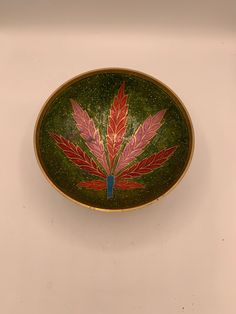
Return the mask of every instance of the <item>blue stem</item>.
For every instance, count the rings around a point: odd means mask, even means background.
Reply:
[[[107,178],[107,198],[112,198],[113,194],[113,190],[114,184],[115,179],[113,175],[109,175]]]

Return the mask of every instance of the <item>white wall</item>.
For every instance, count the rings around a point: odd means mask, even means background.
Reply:
[[[61,1],[0,1],[0,111],[0,130],[1,154],[0,175],[0,314],[158,314],[196,313],[207,314],[236,314],[235,268],[236,262],[236,150],[235,146],[236,124],[236,71],[236,20],[235,1],[209,1],[146,1],[142,3],[135,1],[106,1],[94,2],[70,1],[66,3]],[[80,73],[91,69],[110,66],[131,68],[145,72],[161,80],[172,88],[183,100],[192,116],[196,135],[196,147],[193,162],[187,175],[178,187],[159,203],[133,212],[110,214],[90,211],[69,202],[50,187],[41,174],[34,157],[32,139],[34,124],[38,113],[45,99],[63,82]]]

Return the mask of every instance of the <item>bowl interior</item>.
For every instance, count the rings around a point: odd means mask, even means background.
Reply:
[[[120,210],[141,206],[159,198],[175,185],[182,176],[189,162],[193,144],[191,123],[189,117],[180,100],[162,83],[146,75],[128,70],[113,69],[90,72],[77,77],[66,83],[49,98],[41,112],[36,126],[35,139],[36,152],[40,165],[51,183],[66,196],[79,203],[98,209]]]

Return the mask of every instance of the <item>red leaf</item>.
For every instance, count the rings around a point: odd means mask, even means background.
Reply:
[[[77,186],[80,187],[84,187],[90,189],[98,190],[102,190],[106,189],[106,182],[104,181],[96,180],[92,180],[90,181],[86,181],[78,182]]]
[[[135,160],[135,158],[139,156],[150,142],[156,134],[158,130],[161,126],[161,122],[165,114],[166,110],[165,109],[158,112],[154,115],[153,116],[149,116],[138,128],[125,147],[122,153],[119,158],[115,171],[115,175],[116,174],[123,169],[130,163]]]
[[[125,180],[116,180],[115,183],[115,188],[118,189],[132,189],[143,188],[146,187],[142,184],[138,182],[131,181]]]
[[[82,169],[90,173],[91,174],[104,178],[106,177],[103,172],[99,169],[96,163],[78,146],[77,146],[62,136],[54,133],[50,133],[50,135],[55,141],[58,147],[62,150],[66,157],[68,157],[71,161]]]
[[[119,89],[117,96],[115,97],[112,105],[110,111],[107,130],[107,146],[109,155],[110,165],[111,169],[113,166],[115,157],[119,151],[122,144],[124,135],[126,130],[127,117],[128,109],[127,98],[128,96],[124,94],[125,86],[125,82],[123,82]]]
[[[151,172],[164,165],[164,164],[173,154],[177,148],[177,146],[173,146],[175,147],[168,148],[163,150],[158,153],[154,154],[149,157],[146,158],[127,169],[122,172],[122,173],[118,175],[118,178],[129,178],[138,177]]]

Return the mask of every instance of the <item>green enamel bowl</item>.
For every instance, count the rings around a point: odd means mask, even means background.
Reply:
[[[143,73],[127,69],[111,68],[87,72],[76,77],[65,83],[50,96],[43,107],[36,123],[34,138],[36,157],[43,172],[50,183],[66,197],[78,204],[99,210],[108,211],[124,211],[140,207],[159,199],[176,185],[184,175],[190,163],[193,151],[194,142],[193,129],[189,115],[180,99],[163,83]]]

